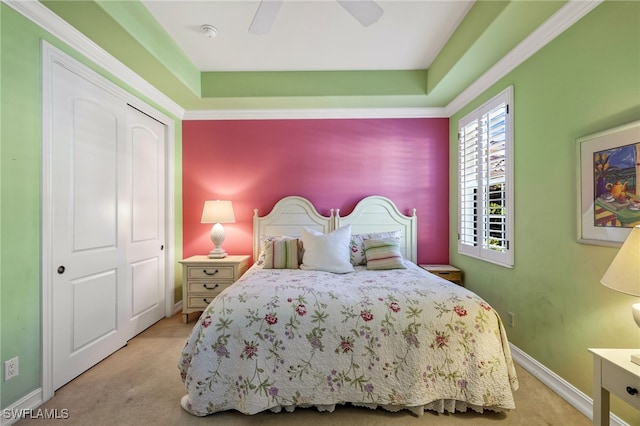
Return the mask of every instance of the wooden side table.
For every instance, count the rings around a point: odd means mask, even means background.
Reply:
[[[593,400],[593,426],[609,425],[610,413],[610,392],[637,409],[640,409],[640,366],[630,361],[631,354],[640,352],[640,349],[588,349],[593,355],[593,369],[594,373],[593,384],[594,391]]]
[[[217,295],[240,278],[248,268],[249,255],[231,256],[219,259],[212,259],[202,255],[198,255],[179,261],[183,265],[182,304],[183,322],[187,323],[189,319],[189,314],[195,312],[202,312]]]
[[[421,264],[420,267],[451,282],[455,283],[461,286],[464,286],[462,274],[461,270],[451,265],[431,264]]]

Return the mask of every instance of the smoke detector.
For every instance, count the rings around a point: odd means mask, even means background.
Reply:
[[[205,24],[200,27],[202,33],[203,32],[207,37],[212,38],[214,38],[217,34],[218,33],[217,29],[213,26],[208,24]]]

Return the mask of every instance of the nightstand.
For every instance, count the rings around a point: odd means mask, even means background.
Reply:
[[[640,352],[640,349],[588,349],[594,356],[593,364],[594,372],[593,385],[594,389],[593,402],[593,424],[598,426],[609,425],[610,412],[610,402],[609,398],[610,392],[637,409],[640,409],[640,365],[635,364],[630,361],[631,354]]]
[[[230,255],[220,259],[212,259],[205,255],[199,255],[190,257],[179,262],[183,265],[183,277],[182,290],[183,295],[182,304],[183,322],[187,323],[189,319],[189,314],[195,312],[202,312],[217,295],[241,277],[248,268],[249,255]]]
[[[448,265],[422,264],[421,263],[420,267],[451,282],[455,283],[464,287],[462,275],[462,271],[454,266]]]

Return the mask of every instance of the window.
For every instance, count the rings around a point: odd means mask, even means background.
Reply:
[[[513,266],[513,134],[512,128],[513,116],[513,87],[509,87],[492,99],[460,120],[458,125],[459,145],[458,153],[459,171],[458,229],[458,252],[464,254],[509,267]]]

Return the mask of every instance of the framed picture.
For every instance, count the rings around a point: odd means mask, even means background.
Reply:
[[[578,198],[578,242],[588,244],[620,246],[635,225],[640,225],[640,188],[637,181],[640,176],[640,120],[595,134],[584,137],[577,140],[579,193]]]

